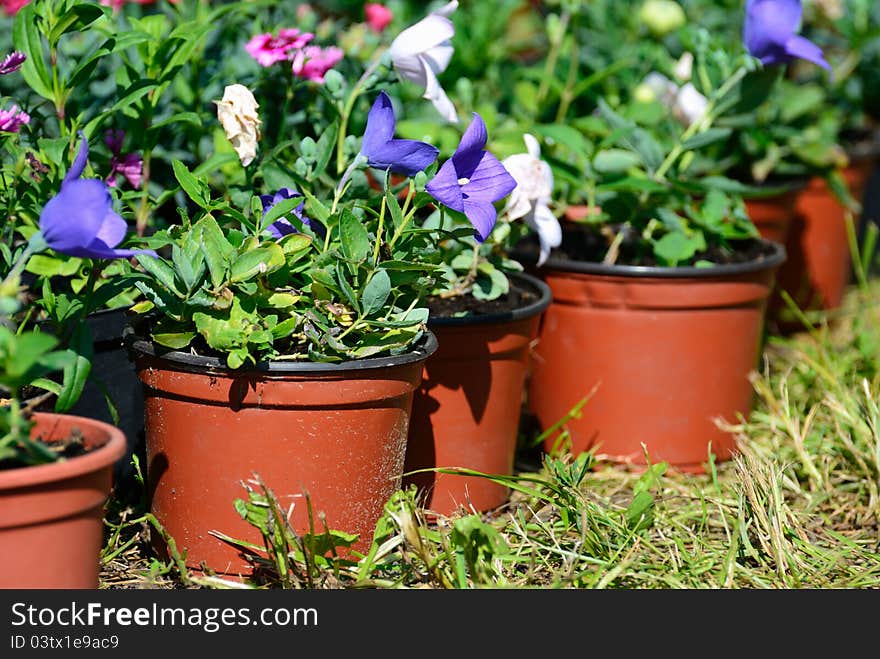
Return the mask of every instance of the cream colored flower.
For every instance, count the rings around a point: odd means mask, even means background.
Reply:
[[[243,166],[249,165],[256,156],[257,142],[261,139],[260,126],[261,122],[257,112],[259,106],[250,90],[245,86],[238,84],[233,84],[225,87],[223,98],[219,101],[214,101],[217,105],[218,118],[226,134],[237,154]]]
[[[694,58],[693,54],[689,52],[685,52],[678,61],[674,69],[674,73],[677,79],[682,82],[687,82],[691,80],[693,72]]]
[[[562,239],[562,231],[558,220],[549,208],[553,187],[553,175],[549,164],[541,159],[540,145],[535,137],[529,134],[523,134],[528,153],[516,154],[508,157],[501,163],[518,184],[509,196],[505,210],[509,220],[523,219],[537,233],[540,243],[540,254],[538,265],[542,265],[548,257],[552,248],[560,246]]]

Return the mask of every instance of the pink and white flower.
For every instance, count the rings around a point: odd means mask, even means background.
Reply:
[[[0,109],[0,132],[15,133],[19,132],[20,128],[24,125],[30,123],[30,116],[19,108],[17,105],[13,105],[10,110]]]
[[[323,83],[325,74],[343,58],[345,52],[337,47],[324,48],[317,46],[308,46],[294,52],[291,58],[292,70],[295,76],[319,83]]]
[[[259,34],[251,38],[245,46],[245,50],[264,67],[269,67],[276,63],[290,59],[294,51],[303,48],[313,39],[314,35],[310,33],[303,33],[295,28],[281,28],[277,37],[269,33]]]

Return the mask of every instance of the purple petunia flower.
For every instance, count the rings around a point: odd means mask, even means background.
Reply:
[[[15,105],[9,110],[0,109],[0,132],[17,133],[22,126],[30,122],[30,116]]]
[[[484,241],[494,228],[497,218],[497,212],[493,204],[511,193],[517,185],[516,181],[498,160],[484,148],[488,139],[485,124],[479,114],[474,113],[474,119],[464,134],[452,158],[444,163],[435,176],[426,186],[426,190],[438,201],[452,209],[464,213],[475,229],[476,239],[480,242]]]
[[[49,246],[57,252],[77,257],[107,259],[128,257],[139,254],[148,254],[155,257],[156,253],[151,250],[115,249],[124,238],[127,230],[126,221],[113,211],[111,194],[106,184],[98,179],[81,179],[88,157],[88,143],[80,132],[82,140],[78,154],[63,180],[59,193],[47,202],[41,213],[39,223],[40,231]]]
[[[0,75],[5,75],[17,71],[27,59],[25,53],[18,51],[14,51],[4,58],[0,64]]]
[[[766,66],[786,63],[797,58],[810,61],[831,71],[831,67],[824,57],[820,47],[796,33],[800,28],[802,16],[802,5],[800,0],[747,0],[743,33],[743,41],[749,52]]]
[[[385,91],[381,91],[368,114],[367,123],[363,138],[361,152],[370,167],[385,170],[389,169],[395,173],[412,176],[426,168],[437,159],[439,149],[429,144],[414,140],[394,138],[396,120],[391,100]]]
[[[274,206],[284,200],[294,198],[299,198],[303,196],[296,191],[286,187],[280,189],[273,195],[267,194],[258,196],[262,203],[264,216]],[[298,232],[290,221],[284,218],[280,218],[272,223],[267,229],[277,240],[289,234]],[[306,226],[312,226],[309,218],[303,214],[304,205],[304,201],[293,210],[293,214]]]

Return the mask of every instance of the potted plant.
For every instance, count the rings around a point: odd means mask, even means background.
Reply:
[[[185,553],[188,566],[234,575],[248,568],[236,546],[224,544],[212,532],[247,538],[252,531],[232,506],[242,485],[255,472],[291,506],[291,524],[305,534],[325,525],[348,534],[336,551],[365,552],[386,499],[401,485],[413,397],[427,361],[437,348],[425,302],[449,269],[444,242],[488,236],[498,215],[494,206],[516,183],[486,148],[486,128],[475,113],[454,156],[437,169],[438,149],[422,141],[395,137],[396,115],[388,88],[393,68],[404,75],[427,42],[407,38],[374,55],[351,87],[341,72],[359,65],[329,57],[297,93],[310,92],[310,124],[298,127],[298,138],[275,148],[263,147],[263,134],[276,134],[255,95],[243,84],[228,85],[217,105],[218,119],[238,157],[240,170],[223,186],[175,161],[173,170],[193,212],[182,211],[182,223],[151,235],[147,243],[164,256],[138,258],[143,271],[131,279],[148,301],[133,307],[140,314],[128,339],[138,376],[144,384],[148,484],[152,511]],[[302,45],[292,31],[249,49],[258,62],[268,48],[287,54],[272,60],[263,75],[273,76],[272,65],[295,67]],[[444,96],[433,89],[434,111],[449,112]],[[364,114],[358,100],[371,91],[374,99]],[[369,186],[367,169],[383,182],[380,191]],[[405,178],[396,188],[391,182],[392,173]]]
[[[91,208],[96,211],[109,210],[109,194],[106,207],[100,185],[93,187],[90,182],[68,180],[62,193],[47,204],[40,231],[32,235],[27,244],[17,246],[12,263],[6,262],[8,271],[0,286],[0,382],[4,395],[0,411],[0,543],[4,548],[4,561],[0,573],[0,588],[98,588],[99,558],[104,536],[103,510],[112,486],[112,466],[126,451],[125,437],[118,428],[95,419],[73,415],[33,411],[42,397],[21,401],[23,389],[56,391],[59,385],[45,377],[57,370],[65,370],[65,382],[79,357],[73,350],[55,350],[59,339],[38,330],[25,331],[22,326],[20,274],[29,257],[51,246],[71,251],[83,237],[91,248],[113,249],[96,236],[100,229],[89,220],[102,219],[102,214],[70,216],[69,208]]]
[[[846,52],[824,50],[798,33],[802,22],[801,2],[785,0],[758,0],[747,3],[743,40],[748,50],[766,66],[747,81],[754,90],[766,89],[768,93],[753,96],[745,108],[741,102],[717,122],[720,127],[735,128],[729,140],[717,146],[718,162],[724,164],[727,175],[750,185],[789,182],[787,191],[748,199],[749,212],[763,236],[785,242],[789,258],[779,272],[778,285],[803,310],[832,310],[839,307],[850,275],[851,255],[847,215],[858,214],[876,147],[863,110],[848,106],[848,91],[859,84],[852,71],[853,59],[858,57],[860,39],[854,38]],[[778,329],[789,330],[802,326],[779,296],[772,303],[772,314]],[[816,80],[814,64],[833,72],[826,80]],[[804,31],[823,45],[827,42],[815,28]],[[863,135],[862,140],[850,141],[853,135]],[[852,16],[841,23],[859,20]]]
[[[582,193],[590,202],[580,223],[564,222],[562,240],[542,266],[537,267],[537,246],[526,244],[517,251],[549,284],[554,297],[542,323],[528,394],[528,406],[546,431],[565,419],[573,454],[594,448],[600,457],[631,465],[662,460],[683,471],[702,471],[707,461],[728,459],[736,447],[734,437],[715,425],[720,417],[732,421],[751,410],[752,392],[748,374],[758,365],[766,306],[776,270],[786,257],[783,246],[760,237],[730,179],[693,173],[701,149],[728,136],[730,131],[716,128],[714,121],[741,94],[743,80],[758,66],[753,58],[716,53],[704,60],[698,51],[692,92],[678,99],[681,129],[667,147],[660,131],[629,118],[640,114],[618,96],[616,108],[600,99],[601,122],[590,121],[576,161],[584,172]],[[555,158],[571,151],[570,145],[554,149]],[[554,450],[554,435],[545,440],[544,450]],[[631,92],[631,104],[642,102]],[[654,124],[668,130],[669,123]]]

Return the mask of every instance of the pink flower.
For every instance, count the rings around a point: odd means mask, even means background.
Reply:
[[[121,173],[133,188],[138,188],[141,183],[143,172],[143,160],[140,155],[133,153],[122,155],[121,151],[125,133],[120,129],[108,129],[105,133],[105,142],[113,154],[110,162],[111,170],[106,180],[107,186],[116,187],[116,176]]]
[[[275,63],[289,59],[291,51],[305,47],[312,39],[314,35],[310,33],[301,33],[297,28],[282,28],[276,38],[270,32],[253,36],[245,46],[246,51],[263,66],[268,67]]]
[[[0,5],[3,9],[6,14],[11,16],[16,14],[21,8],[28,4],[29,0],[0,0]]]
[[[391,10],[379,3],[366,3],[364,9],[366,20],[369,25],[375,32],[380,33],[386,28],[391,21],[393,17]]]
[[[111,159],[111,171],[107,178],[106,182],[109,187],[116,187],[116,175],[121,173],[134,189],[140,186],[143,173],[143,161],[142,157],[134,153],[130,153],[123,156],[114,155]]]
[[[293,72],[295,76],[320,83],[324,83],[324,74],[343,58],[344,54],[341,48],[333,47],[323,48],[316,46],[308,46],[295,52],[291,59]]]
[[[21,126],[30,123],[30,116],[25,112],[20,110],[16,104],[9,110],[0,109],[0,132],[16,133],[20,131]]]

